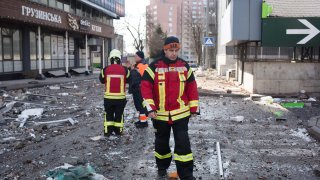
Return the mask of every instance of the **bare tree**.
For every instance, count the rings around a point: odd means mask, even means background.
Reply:
[[[139,51],[143,51],[145,47],[144,48],[143,40],[145,37],[145,25],[143,22],[145,19],[145,15],[137,17],[128,15],[120,20],[121,21],[115,21],[115,31],[118,31],[115,33],[125,34],[129,33],[133,40],[133,44],[132,44],[135,49]],[[133,20],[136,18],[137,20],[139,17],[139,22]]]
[[[194,17],[195,14],[194,13],[191,5],[187,4],[184,5],[187,6],[183,8],[187,9],[183,12],[187,14],[184,16],[189,17],[184,20],[185,22],[184,26],[187,28],[187,36],[191,38],[190,45],[191,48],[194,53],[195,51],[197,58],[197,63],[198,65],[202,64],[202,54],[203,56],[202,47],[202,40],[204,33],[205,27],[205,23],[203,19],[198,17]],[[189,33],[190,31],[190,35]]]
[[[193,41],[192,46],[194,49],[197,55],[197,64],[199,65],[201,64],[202,54],[202,45],[203,29],[203,25],[200,23],[192,23],[191,26],[192,35]]]
[[[141,18],[140,16],[139,22],[137,27],[134,26],[129,23],[130,22],[125,21],[127,25],[126,27],[128,31],[129,31],[131,35],[134,40],[134,43],[133,44],[136,50],[141,51],[143,51],[144,47],[143,43],[143,39],[142,38],[144,37],[143,33],[141,29]]]

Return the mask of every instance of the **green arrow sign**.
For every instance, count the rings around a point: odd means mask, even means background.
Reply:
[[[287,47],[306,46],[306,47],[310,46],[319,47],[320,45],[320,18],[305,18],[270,18],[262,19],[262,46],[273,47]]]

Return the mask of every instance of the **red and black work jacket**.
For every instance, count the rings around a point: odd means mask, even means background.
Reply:
[[[165,57],[163,57],[150,64],[144,73],[141,84],[141,92],[144,99],[144,104],[149,112],[156,111],[157,115],[156,120],[167,121],[175,121],[190,116],[190,114],[198,112],[199,100],[197,86],[194,75],[192,70],[189,66],[187,62],[179,58],[174,61],[172,61]]]
[[[117,64],[113,64],[111,65],[106,67],[102,70],[101,71],[99,78],[101,83],[105,84],[105,91],[104,98],[109,99],[125,99],[126,97],[125,89],[126,83],[128,79],[130,76],[130,72],[127,68],[122,66],[122,65]]]

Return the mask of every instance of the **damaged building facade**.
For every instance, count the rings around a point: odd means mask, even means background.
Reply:
[[[221,0],[218,6],[218,35],[217,69],[220,75],[227,76],[228,79],[233,80],[240,84],[243,88],[252,93],[271,94],[277,95],[282,94],[294,94],[302,90],[312,93],[320,92],[320,22],[320,1],[314,0],[299,1],[293,0],[284,0],[280,1],[274,0],[246,0],[242,1],[230,0]]]
[[[112,48],[114,34],[113,19],[118,19],[124,16],[125,8],[124,0],[2,0],[0,3],[0,80],[7,80],[21,78],[35,78],[44,79],[44,76],[50,71],[64,71],[67,77],[70,71],[89,73],[94,60],[98,58],[102,66],[105,66],[107,54]]]

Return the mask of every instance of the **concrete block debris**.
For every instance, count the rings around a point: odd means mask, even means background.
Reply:
[[[234,117],[230,117],[230,120],[235,122],[239,122],[240,123],[244,121],[244,117],[242,116],[236,116]]]
[[[102,139],[102,136],[97,136],[89,138],[94,141],[98,141]]]
[[[60,93],[57,95],[62,96],[69,96],[69,93]]]
[[[78,86],[74,84],[73,86],[61,86],[62,88],[69,89],[77,89],[78,87]]]
[[[308,142],[312,141],[311,140],[311,139],[306,129],[304,128],[298,128],[294,130],[292,128],[290,131],[292,136],[295,136],[300,138]]]
[[[20,123],[19,127],[21,127],[19,128],[23,127],[29,117],[33,116],[37,117],[41,117],[41,116],[43,113],[44,109],[42,108],[35,108],[33,109],[27,109],[23,111],[22,112],[20,115],[18,115],[17,121],[21,122]]]
[[[4,114],[5,113],[6,113],[12,109],[16,102],[17,101],[11,101],[13,102],[9,102],[4,105],[1,107],[0,108],[0,113]]]
[[[60,86],[49,86],[49,89],[52,90],[60,90]]]

